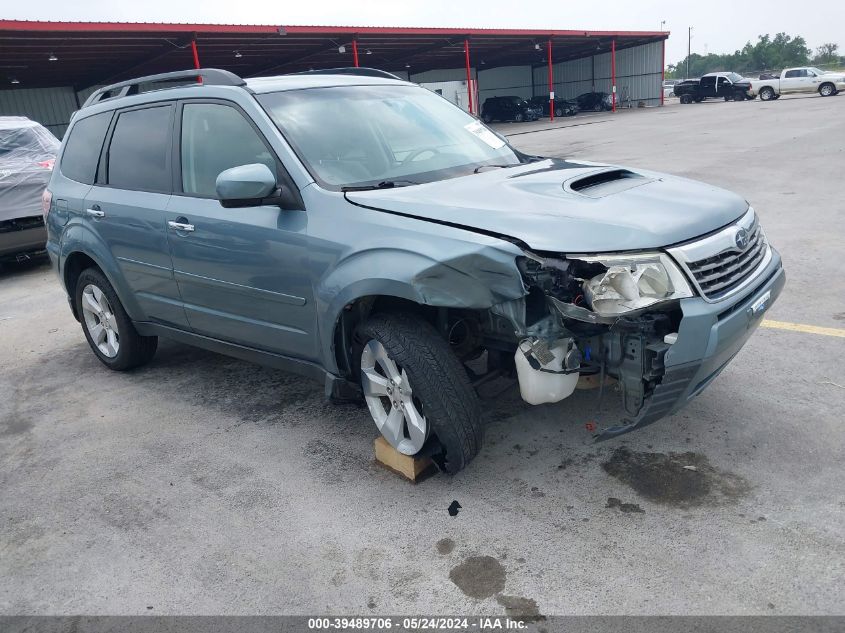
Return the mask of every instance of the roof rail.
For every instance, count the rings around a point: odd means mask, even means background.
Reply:
[[[164,73],[146,76],[105,86],[98,89],[89,96],[81,107],[84,108],[108,99],[142,93],[139,87],[143,84],[152,84],[172,82],[183,80],[200,79],[203,85],[234,86],[245,86],[246,82],[240,77],[226,70],[210,68],[204,68]]]
[[[378,77],[391,79],[402,80],[401,78],[389,72],[378,69],[366,67],[343,67],[339,68],[310,70],[290,73],[288,74],[292,75],[327,74],[355,75],[360,76]]]

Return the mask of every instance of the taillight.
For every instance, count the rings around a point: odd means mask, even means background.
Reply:
[[[42,209],[42,213],[45,223],[51,207],[52,199],[52,194],[49,189],[45,189],[41,197]]]

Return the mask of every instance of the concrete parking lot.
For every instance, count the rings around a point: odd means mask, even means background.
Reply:
[[[812,97],[740,104],[717,102],[500,126],[517,147],[528,152],[626,164],[696,178],[737,191],[757,209],[770,241],[782,252],[788,275],[787,289],[767,317],[797,329],[761,328],[723,374],[687,408],[673,417],[616,440],[594,445],[585,424],[613,424],[618,415],[613,392],[597,413],[595,391],[580,392],[558,405],[529,408],[510,387],[487,400],[487,446],[469,468],[452,478],[440,474],[414,486],[373,463],[372,444],[377,432],[363,407],[329,405],[319,384],[165,341],[150,366],[124,375],[107,371],[92,355],[50,268],[40,263],[0,270],[0,612],[4,614],[369,614],[469,613],[618,614],[845,614],[845,495],[843,486],[845,381],[845,302],[845,97]],[[463,507],[454,518],[446,511],[453,499]],[[804,326],[829,328],[825,335]]]

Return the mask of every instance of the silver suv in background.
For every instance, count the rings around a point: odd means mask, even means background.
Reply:
[[[162,336],[323,380],[328,397],[364,400],[379,431],[400,453],[430,455],[448,473],[458,472],[479,452],[484,434],[476,386],[495,376],[513,376],[528,404],[557,402],[571,395],[580,376],[616,378],[627,418],[598,434],[602,440],[641,427],[676,411],[705,389],[742,347],[786,283],[780,257],[769,243],[754,210],[742,198],[712,186],[662,174],[594,163],[526,155],[462,110],[425,89],[377,70],[359,69],[244,80],[226,71],[208,69],[149,77],[102,88],[74,115],[49,186],[48,251],[92,351],[105,366],[122,371],[150,361]]]
[[[24,257],[33,252],[45,250],[46,232],[44,225],[42,196],[48,183],[60,144],[57,138],[41,125],[24,117],[3,115],[0,119],[0,261]]]

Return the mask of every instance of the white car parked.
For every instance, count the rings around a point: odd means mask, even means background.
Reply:
[[[781,94],[818,92],[822,96],[832,96],[845,89],[845,73],[826,72],[814,67],[797,67],[784,69],[778,77],[767,79],[752,80],[752,91],[759,95],[762,101],[777,99]]]

